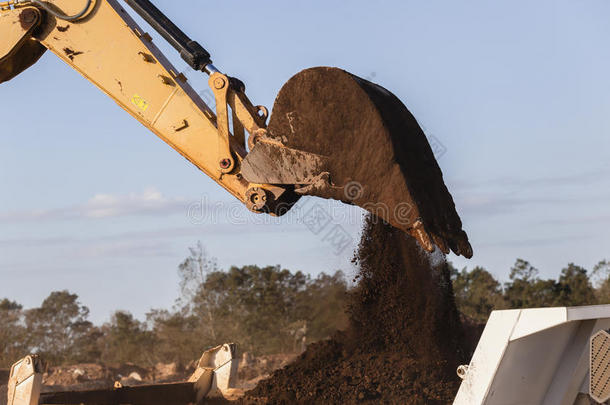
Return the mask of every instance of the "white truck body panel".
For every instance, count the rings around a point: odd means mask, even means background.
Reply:
[[[583,399],[581,393],[588,393],[589,367],[589,343],[591,336],[601,330],[610,329],[610,305],[595,306],[493,311],[482,335],[453,405],[576,405]]]

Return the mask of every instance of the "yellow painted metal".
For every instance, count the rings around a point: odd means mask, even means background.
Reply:
[[[11,8],[11,7],[15,5],[15,4],[14,0],[12,0],[8,1],[0,2],[0,10],[7,10]]]
[[[37,27],[41,17],[40,12],[35,8],[31,7],[26,9],[8,10],[0,12],[0,61],[10,57],[27,41],[31,38],[30,33]],[[27,9],[29,18],[27,21],[23,21],[21,15]]]
[[[215,94],[216,104],[217,126],[220,137],[218,152],[218,161],[223,163],[221,170],[222,173],[228,173],[233,169],[234,165],[229,143],[230,138],[229,121],[229,114],[227,102],[227,97],[229,90],[229,80],[227,76],[217,72],[211,75],[209,79],[209,85]]]
[[[34,30],[40,25],[42,18],[41,12],[35,7],[24,7],[17,9],[0,9],[0,83],[10,80],[34,64],[47,49],[34,39],[31,36]]]
[[[241,92],[229,90],[223,97],[226,101],[220,106],[223,116],[220,120],[152,42],[151,37],[142,30],[116,0],[97,0],[91,11],[83,20],[72,23],[49,18],[36,37],[42,44],[104,92],[125,110],[237,198],[246,203],[246,192],[249,188],[262,186],[247,183],[239,173],[240,162],[246,154],[243,133],[235,137],[228,131],[227,101],[241,122],[236,127],[239,133],[241,123],[249,132],[264,129],[264,121],[255,115],[256,110]],[[231,168],[222,169],[219,160],[232,157]],[[62,2],[75,9],[63,10],[66,14],[76,10],[81,6],[75,2]],[[280,188],[262,185],[273,192],[276,197],[284,191]],[[228,80],[225,75],[214,78]]]

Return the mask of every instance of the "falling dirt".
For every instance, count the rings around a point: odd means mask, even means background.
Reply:
[[[361,242],[354,261],[360,266],[357,289],[351,294],[349,307],[350,325],[346,331],[337,333],[332,339],[311,345],[295,362],[275,373],[248,393],[246,398],[272,403],[327,403],[348,404],[352,403],[427,404],[451,404],[459,384],[455,370],[466,358],[470,349],[464,340],[458,313],[455,305],[447,265],[442,254],[430,255],[424,252],[411,237],[371,216],[367,219]]]
[[[431,254],[419,247],[433,248],[424,236],[414,231],[419,220],[438,248],[471,257],[472,250],[429,143],[414,117],[393,94],[379,86],[336,68],[312,68],[297,74],[282,89],[276,100],[269,126],[269,134],[288,147],[328,158],[327,167],[331,187],[320,185],[309,190],[307,194],[356,204],[376,214],[368,216],[354,261],[360,269],[356,279],[358,283],[349,300],[350,325],[345,331],[336,333],[331,339],[311,345],[295,362],[280,370],[248,392],[245,399],[267,403],[333,403],[447,404],[452,402],[459,384],[455,369],[471,354],[470,341],[463,332],[444,255],[438,250]],[[418,236],[419,244],[407,233]]]
[[[442,174],[426,136],[411,113],[397,97],[382,87],[337,68],[318,67],[305,70],[297,74],[284,85],[276,99],[268,128],[269,136],[290,148],[324,157],[332,186],[317,185],[306,192],[310,195],[336,199],[363,207],[404,231],[412,231],[419,221],[443,251],[449,249],[470,258],[472,251],[452,198],[444,183]]]

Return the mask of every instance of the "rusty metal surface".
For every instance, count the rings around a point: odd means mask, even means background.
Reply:
[[[46,393],[41,394],[40,400],[40,404],[64,404],[107,405],[123,404],[142,405],[149,405],[186,404],[195,402],[196,398],[195,383],[185,382],[187,383],[179,383],[152,385],[147,385],[132,387],[123,387],[114,389],[102,390],[80,391],[73,391]]]
[[[257,143],[242,164],[242,173],[247,180],[254,183],[302,185],[311,184],[316,181],[319,174],[324,172],[328,158],[321,156],[260,141]]]

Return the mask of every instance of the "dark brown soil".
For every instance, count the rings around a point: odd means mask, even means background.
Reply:
[[[430,250],[435,244],[445,252],[450,248],[456,253],[471,256],[472,250],[427,139],[415,119],[395,96],[383,88],[338,69],[330,68],[312,68],[299,73],[284,86],[277,98],[269,126],[269,133],[288,147],[326,157],[329,179],[308,190],[308,194],[356,204],[378,215],[369,216],[354,260],[360,267],[355,291],[351,294],[349,308],[350,324],[346,331],[336,333],[332,339],[311,345],[295,362],[276,372],[247,393],[244,402],[258,400],[264,403],[345,403],[451,404],[459,384],[455,369],[472,351],[463,334],[444,255],[437,250],[434,254],[426,253],[409,234],[417,237],[420,245]],[[379,220],[379,216],[387,220],[392,226]]]
[[[292,364],[278,371],[247,394],[247,398],[260,400],[269,403],[339,403],[444,404],[451,403],[459,385],[458,378],[455,373],[456,367],[464,361],[470,349],[462,345],[462,329],[455,305],[447,265],[442,255],[431,256],[423,251],[412,238],[371,216],[366,223],[363,235],[355,260],[359,264],[358,287],[350,298],[349,312],[351,316],[350,327],[344,332],[339,332],[330,340],[314,344]]]
[[[400,100],[384,88],[337,68],[319,67],[302,71],[289,80],[282,88],[275,102],[268,128],[270,136],[287,147],[325,157],[327,162],[325,168],[331,180],[307,190],[306,194],[336,199],[363,207],[395,226],[414,235],[425,235],[423,245],[432,250],[435,242],[446,253],[450,247],[455,253],[470,257],[473,253],[452,199],[444,183],[442,174],[426,137],[416,120]]]

